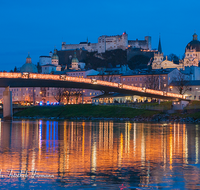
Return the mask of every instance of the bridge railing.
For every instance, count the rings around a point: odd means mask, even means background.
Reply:
[[[29,78],[34,79],[40,79],[55,80],[60,80],[60,75],[56,75],[44,74],[36,74],[30,73],[29,76]]]
[[[21,78],[22,76],[22,74],[20,73],[16,73],[4,72],[0,72],[0,78]]]
[[[47,74],[29,73],[22,73],[4,72],[0,72],[0,78],[11,78],[36,79],[55,80],[62,80],[66,81],[79,82],[91,84],[96,84],[106,86],[114,87],[119,88],[136,91],[140,92],[144,92],[148,93],[153,94],[164,96],[169,96],[169,97],[185,99],[184,95],[167,92],[156,90],[133,86],[120,83],[116,83],[112,82],[98,80],[94,79],[84,78],[73,77],[65,75],[57,75]]]

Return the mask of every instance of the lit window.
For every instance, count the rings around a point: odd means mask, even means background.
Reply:
[[[166,87],[166,84],[164,84],[164,87]]]

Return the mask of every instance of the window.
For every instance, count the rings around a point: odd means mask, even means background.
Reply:
[[[165,77],[163,77],[163,80],[165,80]]]
[[[188,89],[191,91],[192,91],[192,88]]]
[[[125,78],[123,78],[123,81],[125,81]]]
[[[164,84],[164,88],[165,87],[168,85]]]

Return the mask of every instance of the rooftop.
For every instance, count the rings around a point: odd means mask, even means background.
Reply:
[[[189,81],[185,81],[185,86],[200,86],[200,80],[191,80]],[[170,85],[175,86],[181,85],[180,84],[180,82],[178,81],[172,81],[174,82],[170,83]]]

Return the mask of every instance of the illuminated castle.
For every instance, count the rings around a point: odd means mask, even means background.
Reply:
[[[139,39],[133,40],[128,40],[128,35],[125,31],[122,35],[109,36],[105,35],[99,37],[97,43],[91,43],[87,41],[88,42],[81,42],[78,44],[66,44],[66,42],[62,42],[62,50],[79,49],[84,49],[90,52],[92,52],[96,51],[99,53],[103,53],[106,51],[118,49],[122,49],[124,50],[128,48],[129,47],[140,48],[148,50],[151,50],[151,37],[146,35],[145,40],[137,40]]]

